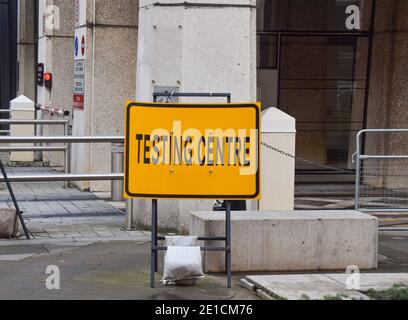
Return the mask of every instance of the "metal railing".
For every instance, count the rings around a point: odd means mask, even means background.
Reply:
[[[1,119],[0,121],[0,125],[64,125],[64,126],[69,124],[69,120],[23,120]]]
[[[37,127],[39,126],[43,127],[44,126],[62,126],[64,129],[64,136],[68,136],[69,130],[69,120],[28,120],[10,119],[6,120],[2,119],[4,120],[0,120],[0,125],[34,125],[34,132],[37,132]],[[31,151],[40,152],[64,152],[65,155],[64,166],[65,173],[69,173],[69,148],[68,144],[63,147],[53,147],[45,146],[42,144],[35,144],[36,148],[32,150],[28,147],[20,147],[0,148],[0,152],[27,152]],[[0,133],[10,134],[10,130],[2,130]],[[70,183],[66,182],[66,187],[68,187]]]
[[[82,137],[66,136],[64,137],[0,137],[0,144],[17,144],[21,143],[42,144],[57,144],[61,143],[67,145],[64,147],[44,147],[40,146],[26,147],[1,147],[0,151],[4,152],[23,151],[48,151],[65,152],[65,174],[46,175],[42,174],[34,175],[24,175],[20,176],[14,175],[9,176],[10,182],[35,182],[58,181],[63,181],[67,182],[74,181],[119,181],[124,179],[124,173],[90,174],[75,174],[71,173],[71,156],[72,144],[87,143],[91,144],[98,143],[110,143],[117,148],[118,143],[119,144],[123,145],[125,138],[113,136],[107,137]],[[0,182],[4,182],[4,179],[0,178]]]
[[[385,135],[394,134],[403,135],[408,134],[408,129],[367,129],[359,132],[356,141],[356,151],[354,158],[356,164],[355,209],[360,211],[369,212],[408,212],[408,155],[380,154],[365,154],[362,148],[362,141],[363,137],[367,139],[367,135],[381,134]],[[377,138],[375,141],[378,146],[381,140]],[[401,141],[401,139],[392,139],[395,141]]]
[[[0,125],[34,125],[35,127],[35,131],[36,133],[37,126],[63,126],[64,128],[64,135],[68,135],[69,124],[69,120],[19,120],[5,119],[1,119],[0,121]],[[10,130],[0,130],[0,133],[10,134]]]
[[[0,116],[7,115],[9,119],[11,112],[9,109],[0,109]],[[0,130],[0,135],[8,135],[10,132],[10,130]]]

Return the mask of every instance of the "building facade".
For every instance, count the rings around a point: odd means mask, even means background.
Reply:
[[[174,90],[188,92],[231,92],[235,102],[260,100],[264,108],[277,107],[297,119],[297,155],[317,163],[350,171],[339,179],[353,180],[354,166],[352,162],[356,133],[363,128],[406,128],[408,113],[408,34],[408,2],[404,0],[232,0],[213,1],[83,0],[19,0],[19,48],[17,58],[20,66],[17,81],[19,94],[24,94],[46,107],[56,107],[70,111],[73,135],[123,135],[124,102],[128,99],[151,100],[154,90]],[[105,172],[110,170],[109,146],[95,146],[77,145],[73,153],[73,172]],[[398,136],[383,136],[365,140],[365,150],[380,153],[387,152],[402,153],[408,149],[405,142]],[[298,162],[297,169],[301,181],[328,176],[328,170]],[[53,88],[49,89],[35,84],[37,63],[43,63],[46,71],[53,73]],[[81,189],[108,190],[109,183],[79,183]],[[60,156],[46,153],[45,158],[56,163],[63,161]],[[41,117],[55,117],[45,110]],[[59,134],[52,130],[42,134]],[[2,11],[8,1],[2,0]]]

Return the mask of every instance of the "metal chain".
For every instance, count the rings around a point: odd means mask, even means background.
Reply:
[[[326,165],[323,165],[317,162],[305,159],[301,157],[292,155],[292,154],[283,151],[268,144],[264,142],[261,142],[261,145],[272,151],[276,152],[282,155],[293,159],[298,160],[304,163],[310,164],[310,165],[324,169],[337,172],[339,173],[343,173],[350,174],[350,171],[348,170],[338,168]]]
[[[313,166],[340,173],[345,173],[350,175],[351,171],[321,164],[310,160],[305,159],[301,157],[292,155],[292,154],[285,152],[268,144],[264,142],[261,142],[261,145],[267,148],[284,156],[309,164]],[[366,174],[362,174],[362,177],[384,177],[384,174],[368,173],[364,173]],[[401,174],[399,175],[391,175],[387,174],[387,177],[408,177],[408,175]]]

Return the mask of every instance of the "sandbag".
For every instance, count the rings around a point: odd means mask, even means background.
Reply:
[[[197,246],[197,243],[198,237],[186,236],[167,236],[166,238],[165,236],[166,242],[166,246],[169,247],[173,246],[186,247],[193,247]]]
[[[185,247],[169,246],[165,258],[164,272],[163,283],[167,284],[171,284],[176,283],[182,281],[196,279],[200,278],[204,276],[202,265],[201,247]]]
[[[0,238],[7,239],[9,239],[16,236],[16,232],[18,232],[18,223],[17,214],[15,210],[13,209],[0,209]]]

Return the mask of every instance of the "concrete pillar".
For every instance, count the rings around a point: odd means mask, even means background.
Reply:
[[[261,150],[261,184],[262,198],[259,204],[260,211],[294,211],[295,179],[295,159],[271,150],[263,146]],[[264,111],[262,115],[262,141],[275,148],[295,156],[296,148],[296,120],[276,108],[271,108]]]
[[[75,2],[78,4],[77,11],[75,37],[72,41],[75,62],[77,66],[75,73],[75,88],[74,81],[70,84],[72,105],[72,91],[75,90],[73,129],[73,136],[124,136],[124,109],[125,101],[135,97],[136,78],[137,33],[138,19],[138,1],[130,0],[81,0]],[[111,171],[111,146],[108,144],[100,145],[73,145],[72,171],[78,173],[106,173]],[[105,192],[110,190],[110,182],[77,183],[78,188]]]
[[[394,52],[392,62],[393,66],[392,73],[392,84],[390,100],[390,113],[389,122],[391,128],[408,128],[408,87],[407,83],[408,65],[408,23],[407,19],[408,11],[408,2],[401,0],[397,2],[395,22],[395,33],[393,37],[394,44],[393,51]],[[388,172],[388,176],[385,182],[387,188],[407,188],[407,181],[403,174],[408,171],[408,162],[403,162],[399,165],[389,162]],[[399,154],[408,155],[408,134],[396,134],[394,135],[388,135],[388,154],[394,155]]]
[[[387,128],[407,128],[408,114],[408,87],[407,83],[408,65],[408,36],[407,32],[408,22],[406,18],[408,14],[408,2],[404,0],[377,0],[377,9],[376,22],[373,39],[372,63],[367,118],[367,127],[376,129]],[[381,135],[369,135],[366,140],[366,154],[373,154],[404,155],[408,154],[408,138],[406,134],[395,134],[391,135],[383,134]],[[378,179],[370,178],[370,184],[376,187],[395,188],[406,188],[406,179],[402,173],[408,171],[408,166],[405,162],[398,165],[392,162],[388,162],[389,167],[384,169],[389,177],[384,178],[380,177]],[[377,162],[381,171],[380,163]]]
[[[256,0],[231,0],[209,1],[193,0],[186,3],[169,0],[164,0],[157,4],[155,0],[140,0],[136,96],[138,101],[152,101],[152,92],[163,87],[169,87],[182,92],[230,92],[234,102],[256,101]],[[190,212],[198,210],[212,210],[213,201],[159,201],[159,227],[175,229],[181,232],[188,232]],[[137,200],[133,208],[132,220],[133,224],[149,225],[151,217],[151,201]],[[225,100],[207,99],[180,99],[180,101],[201,102],[226,102]]]
[[[74,34],[74,1],[58,0],[39,0],[39,19],[38,23],[39,27],[38,42],[38,63],[44,63],[45,72],[51,72],[53,77],[53,84],[51,90],[43,86],[37,86],[37,100],[43,107],[50,108],[57,107],[71,112],[72,100],[73,74],[73,56],[74,46],[73,42]],[[64,129],[60,126],[39,126],[37,134],[47,136],[59,136],[64,135]],[[62,166],[64,163],[64,155],[61,153],[55,153],[43,152],[43,160],[52,164]],[[38,113],[38,118],[46,120],[55,119],[63,119],[59,116],[50,114],[52,113],[46,111]]]
[[[24,96],[19,96],[10,102],[11,120],[35,120],[35,107],[33,101]],[[35,125],[10,125],[10,137],[35,137]],[[10,162],[34,162],[34,152],[12,152],[10,158]],[[16,144],[15,146],[21,146],[32,147],[34,144]]]
[[[36,52],[37,48],[36,43],[36,23],[37,25],[35,10],[36,10],[35,1],[31,1],[19,0],[19,23],[18,46],[18,61],[19,65],[18,72],[19,70],[18,95],[24,95],[35,102],[36,99]]]

